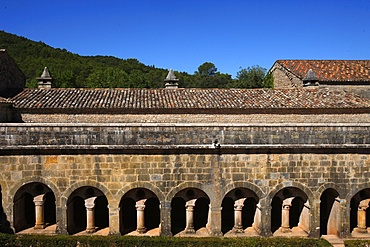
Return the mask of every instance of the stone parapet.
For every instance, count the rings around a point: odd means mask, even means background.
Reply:
[[[368,124],[256,124],[252,125],[232,124],[112,124],[0,124],[0,150],[35,149],[131,149],[143,150],[148,149],[213,149],[278,148],[368,148],[370,144],[369,128]]]

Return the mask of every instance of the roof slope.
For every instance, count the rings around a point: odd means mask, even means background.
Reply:
[[[5,98],[0,97],[0,103],[10,104],[13,103],[9,100]]]
[[[301,79],[305,77],[309,69],[313,70],[319,80],[319,81],[348,82],[370,82],[370,60],[277,60],[276,62],[283,66],[286,69]]]
[[[370,108],[370,100],[341,90],[317,89],[312,89],[302,88],[300,89],[47,89],[26,89],[12,99],[15,108],[22,109],[96,109],[149,110],[190,110],[203,109],[207,110],[222,109],[244,110],[249,109],[317,109],[338,108],[336,109],[351,108]]]

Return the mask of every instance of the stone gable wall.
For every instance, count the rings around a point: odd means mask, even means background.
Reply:
[[[23,73],[18,67],[13,59],[9,56],[5,50],[0,49],[0,65],[1,63],[0,70],[0,97],[6,97],[4,98],[12,97],[23,90],[25,86],[26,79]]]
[[[270,70],[272,72],[274,79],[274,88],[278,89],[279,88],[290,88],[303,87],[303,81],[279,64],[277,63],[276,62]]]

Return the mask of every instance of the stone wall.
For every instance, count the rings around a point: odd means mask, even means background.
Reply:
[[[15,62],[7,53],[4,49],[0,49],[0,65],[1,63],[0,70],[0,97],[6,97],[4,98],[12,97],[23,90],[25,86],[26,79],[23,73],[18,67]]]
[[[261,219],[256,230],[262,236],[272,236],[273,213],[272,206],[272,199],[285,193],[284,189],[298,190],[308,198],[307,229],[310,236],[319,236],[320,222],[320,197],[327,188],[335,189],[338,193],[343,217],[338,235],[347,237],[350,233],[350,221],[351,199],[357,192],[370,187],[368,176],[370,165],[370,140],[368,124],[263,124],[257,125],[177,124],[81,124],[77,126],[72,124],[0,124],[0,163],[3,170],[0,176],[0,181],[4,211],[12,226],[14,217],[13,200],[22,186],[35,182],[44,184],[55,194],[56,204],[57,232],[67,233],[67,202],[75,190],[88,186],[99,189],[107,198],[109,210],[109,230],[111,234],[120,234],[119,204],[125,194],[132,189],[144,188],[154,193],[161,205],[160,231],[162,235],[171,235],[171,203],[175,195],[184,189],[191,188],[203,191],[210,200],[207,230],[212,235],[221,235],[222,224],[221,213],[223,200],[230,191],[239,188],[247,189],[256,195]]]
[[[190,148],[201,149],[214,149],[213,143],[217,141],[223,148],[260,148],[264,145],[280,147],[301,147],[318,148],[322,146],[329,147],[341,147],[340,145],[347,147],[366,147],[370,144],[369,125],[365,123],[341,124],[328,123],[314,124],[256,124],[252,125],[242,124],[160,124],[153,123],[141,124],[81,124],[77,125],[71,124],[0,124],[0,150],[33,149],[97,149],[102,148],[117,149],[137,149],[141,150],[150,149],[186,149]]]
[[[370,123],[370,114],[363,113],[361,114],[321,114],[319,112],[314,114],[239,114],[215,114],[211,115],[207,114],[57,114],[34,114],[22,113],[21,118],[23,122],[28,123],[206,123],[262,123],[344,123]]]
[[[278,89],[281,88],[288,88],[303,87],[303,81],[288,70],[279,64],[275,63],[270,70],[274,77],[274,88]],[[342,82],[328,81],[330,82],[323,81],[319,81],[320,87],[322,87],[341,90],[345,90],[352,93],[360,95],[367,98],[370,98],[370,85],[367,85],[363,82]]]
[[[114,212],[119,206],[120,201],[126,192],[134,188],[145,188],[150,190],[159,198],[161,205],[169,205],[175,194],[182,189],[189,188],[196,188],[205,192],[210,198],[210,206],[217,214],[217,208],[221,208],[221,203],[227,193],[236,188],[247,188],[256,193],[259,198],[263,218],[259,229],[262,235],[271,235],[271,200],[277,192],[285,187],[297,187],[306,193],[311,206],[310,231],[310,236],[318,236],[319,218],[319,205],[321,193],[327,188],[334,188],[338,190],[340,198],[344,200],[343,213],[348,216],[344,219],[341,231],[342,235],[349,235],[349,223],[350,199],[356,192],[369,187],[368,178],[370,163],[370,154],[347,153],[343,154],[327,150],[327,153],[303,153],[295,152],[291,153],[231,154],[150,154],[145,155],[135,154],[107,154],[51,155],[6,155],[0,156],[0,162],[3,168],[0,181],[3,199],[3,206],[9,221],[13,221],[13,199],[17,191],[22,185],[32,182],[40,182],[46,184],[55,194],[56,199],[58,227],[61,233],[66,233],[66,201],[74,190],[84,186],[92,186],[101,190],[107,198],[110,209]],[[166,213],[162,229],[170,229],[170,215]],[[119,234],[119,224],[110,224],[110,233]],[[212,220],[219,223],[213,225],[213,232],[220,228],[220,220],[216,214]],[[119,222],[116,215],[112,213],[110,217],[110,222]],[[164,230],[161,234],[170,235],[169,230]]]
[[[288,88],[303,87],[303,81],[279,64],[277,63],[276,62],[270,70],[272,72],[274,79],[274,88],[278,89],[279,88]]]

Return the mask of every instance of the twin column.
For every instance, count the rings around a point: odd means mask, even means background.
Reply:
[[[365,199],[367,200],[364,200],[359,203],[357,215],[357,228],[356,230],[361,233],[367,233],[366,218],[366,211],[369,206],[370,199]]]
[[[281,231],[284,232],[289,232],[291,231],[290,226],[290,208],[292,205],[292,201],[294,198],[295,197],[292,197],[288,198],[283,201],[282,208]]]
[[[35,224],[34,229],[43,229],[45,228],[44,215],[44,208],[45,198],[45,194],[40,194],[42,195],[35,196],[33,200],[33,201],[35,205]]]

